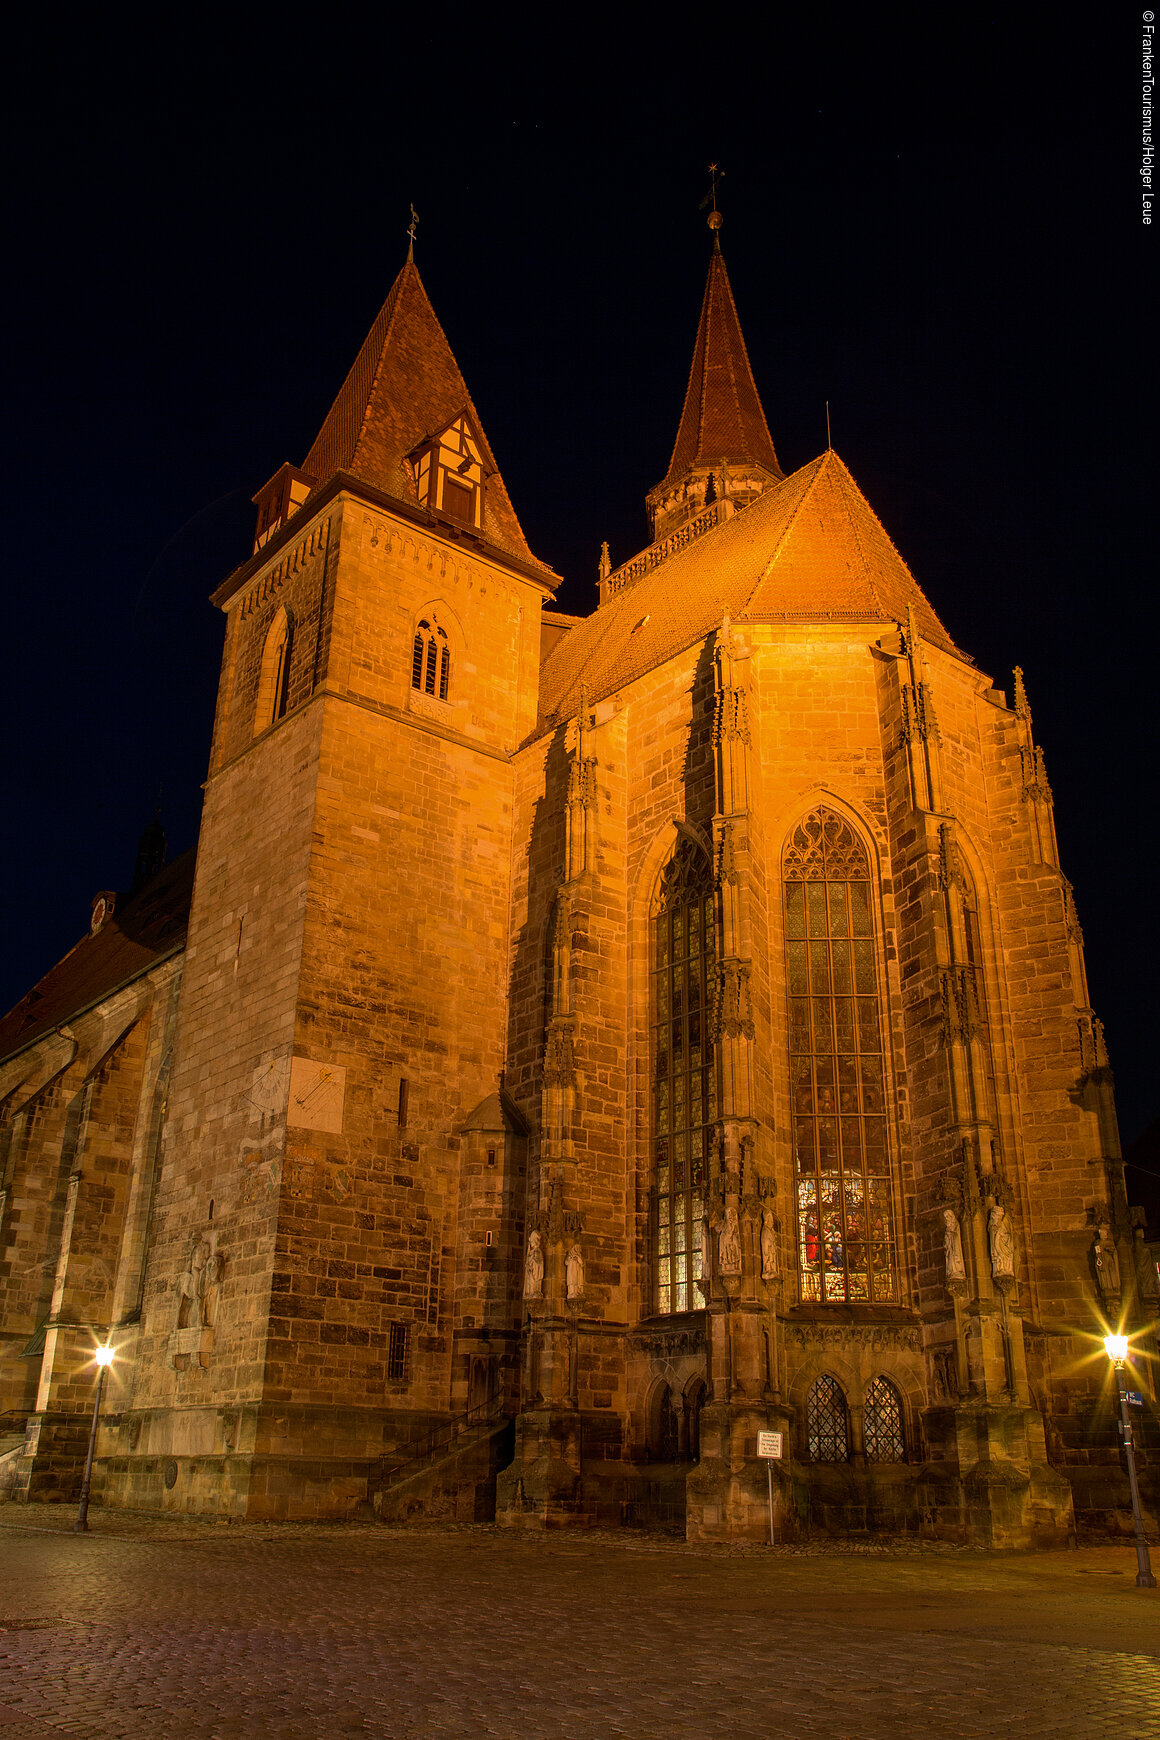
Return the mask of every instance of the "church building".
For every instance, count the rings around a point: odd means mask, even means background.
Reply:
[[[1107,1053],[1088,995],[1079,920],[1057,850],[1050,789],[1022,675],[997,688],[953,638],[954,599],[930,602],[834,450],[785,475],[753,379],[716,222],[683,412],[666,472],[647,497],[652,542],[619,569],[601,559],[598,604],[583,618],[553,608],[558,577],[529,549],[482,422],[410,254],[308,453],[259,490],[253,552],[213,593],[226,633],[197,853],[166,865],[159,823],[145,834],[132,890],[98,895],[88,934],[0,1024],[0,1487],[12,1503],[74,1498],[87,1444],[97,1341],[115,1349],[96,1449],[94,1503],[242,1518],[461,1517],[517,1528],[664,1526],[700,1541],[876,1532],[1013,1546],[1066,1541],[1078,1526],[1119,1527],[1128,1507],[1101,1335],[1121,1326],[1155,1354],[1156,1283],[1124,1186]],[[1153,1366],[1141,1356],[1132,1379],[1154,1418]],[[1145,1450],[1145,1501],[1160,1499]]]

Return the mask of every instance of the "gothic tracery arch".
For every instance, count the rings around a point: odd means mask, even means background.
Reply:
[[[783,855],[789,1023],[789,1053],[800,1289],[803,1301],[823,1303],[893,1302],[898,1297],[885,1093],[885,1064],[875,896],[869,850],[851,822],[821,804],[799,820],[790,833]]]

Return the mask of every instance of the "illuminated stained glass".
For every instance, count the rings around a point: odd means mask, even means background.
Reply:
[[[883,1044],[868,855],[856,832],[836,813],[819,807],[795,828],[785,852],[785,903],[793,1150],[798,1181],[798,1256],[802,1300],[815,1302],[868,1303],[895,1301],[897,1294],[884,1090]]]
[[[890,1381],[883,1377],[876,1377],[866,1390],[864,1413],[864,1435],[866,1456],[870,1461],[887,1462],[899,1462],[905,1459],[901,1401],[898,1392]]]
[[[845,1395],[837,1381],[826,1374],[816,1380],[807,1397],[806,1418],[808,1453],[811,1460],[823,1462],[845,1462],[849,1456],[848,1416]]]
[[[704,1302],[696,1283],[701,1277],[701,1229],[704,1188],[708,1170],[710,1129],[716,1116],[714,1056],[708,1025],[714,958],[715,920],[711,870],[706,856],[688,839],[682,841],[663,875],[654,909],[652,1110],[657,1220],[655,1244],[656,1308],[661,1314],[701,1309]]]

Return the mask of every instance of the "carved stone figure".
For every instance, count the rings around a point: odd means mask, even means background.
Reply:
[[[221,1258],[216,1251],[211,1250],[204,1264],[201,1275],[200,1290],[201,1324],[206,1327],[212,1327],[216,1321],[217,1307],[223,1263]]]
[[[210,1245],[198,1232],[192,1236],[189,1258],[186,1269],[178,1279],[177,1288],[179,1299],[177,1328],[198,1328],[204,1321],[202,1314],[202,1303],[205,1267],[212,1254]]]
[[[571,1300],[577,1299],[584,1293],[585,1275],[583,1254],[579,1243],[573,1243],[565,1257],[565,1283],[566,1299]]]
[[[954,1348],[942,1348],[935,1351],[933,1358],[933,1370],[935,1399],[939,1401],[951,1401],[957,1394],[957,1378]]]
[[[772,1209],[767,1208],[763,1211],[760,1241],[762,1279],[768,1281],[773,1280],[778,1274],[778,1257],[776,1232]]]
[[[1006,1211],[1002,1204],[995,1204],[989,1212],[989,1231],[992,1275],[996,1278],[1014,1278],[1014,1236],[1006,1217]]]
[[[529,1299],[542,1297],[545,1268],[545,1262],[540,1231],[533,1229],[530,1235],[525,1262],[524,1297]]]
[[[959,1222],[954,1211],[950,1206],[943,1207],[945,1278],[947,1283],[965,1280],[966,1274]]]
[[[1092,1249],[1097,1285],[1104,1300],[1119,1297],[1121,1290],[1121,1282],[1119,1261],[1109,1222],[1099,1222],[1096,1239]]]
[[[741,1243],[737,1207],[731,1206],[726,1209],[725,1218],[718,1235],[718,1264],[721,1274],[738,1275],[741,1270]]]

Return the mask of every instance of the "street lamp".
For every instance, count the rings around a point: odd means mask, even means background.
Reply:
[[[1123,1373],[1129,1345],[1127,1336],[1109,1333],[1104,1339],[1105,1350],[1114,1367],[1120,1408],[1122,1437],[1126,1453],[1133,1513],[1138,1571],[1136,1579],[1137,1587],[1156,1588],[1156,1579],[1151,1570],[1149,1554],[1142,1521],[1132,1430],[1128,1412],[1128,1401],[1123,1379]]]
[[[111,1345],[105,1344],[96,1348],[94,1358],[98,1367],[98,1377],[86,1461],[82,1483],[77,1521],[74,1525],[74,1532],[87,1532],[91,1479],[99,1421],[100,1408],[106,1371],[115,1357],[114,1350]]]

